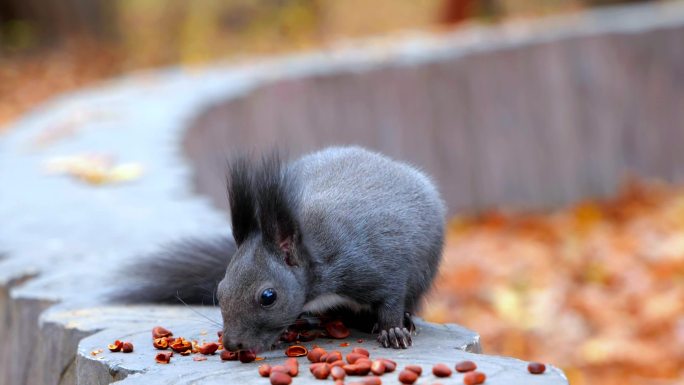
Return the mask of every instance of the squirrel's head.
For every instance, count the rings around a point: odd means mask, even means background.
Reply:
[[[293,188],[285,179],[276,157],[263,160],[260,168],[255,173],[246,158],[241,158],[231,164],[228,187],[233,233],[238,248],[227,268],[226,275],[219,285],[217,294],[223,319],[223,343],[226,348],[233,351],[241,349],[257,351],[266,350],[276,343],[282,333],[301,314],[306,298],[308,264],[293,206]]]

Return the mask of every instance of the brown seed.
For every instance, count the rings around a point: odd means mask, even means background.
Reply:
[[[289,375],[289,368],[284,365],[276,365],[271,368],[271,372],[281,372],[285,373]]]
[[[422,367],[418,365],[408,365],[404,368],[407,370],[409,370],[415,372],[419,377],[422,373]]]
[[[382,385],[382,380],[378,377],[373,376],[369,376],[369,377],[364,378],[361,383],[365,385]]]
[[[357,366],[354,364],[347,364],[349,365],[345,365],[342,367],[346,374],[349,375],[358,375],[357,370]]]
[[[382,360],[384,362],[385,366],[385,372],[388,373],[393,372],[396,368],[397,365],[395,361],[387,359],[379,359]]]
[[[473,371],[466,373],[464,377],[463,378],[463,383],[467,385],[474,385],[481,384],[486,381],[486,377],[484,373],[476,371]]]
[[[211,343],[206,343],[199,347],[198,349],[199,353],[206,355],[211,355],[215,353],[218,349],[218,344],[213,342],[209,342]]]
[[[285,360],[285,365],[295,366],[299,366],[299,363],[297,359],[295,358],[289,358]]]
[[[267,364],[263,364],[258,367],[258,373],[263,377],[269,377],[271,373],[271,366]]]
[[[382,381],[381,381],[380,377],[371,376],[359,380],[359,381],[349,383],[348,385],[382,385]]]
[[[336,320],[325,323],[325,329],[328,335],[333,338],[338,339],[342,339],[347,337],[351,334],[348,328],[339,320]]]
[[[221,350],[220,356],[221,360],[226,361],[234,361],[238,359],[238,353],[227,350],[223,350],[222,352]]]
[[[123,342],[119,340],[117,340],[112,344],[110,344],[107,346],[110,351],[113,352],[120,352],[123,346]]]
[[[172,355],[173,357],[173,352],[169,351],[165,352],[161,352],[156,355],[155,359],[157,363],[163,364],[167,364],[170,362]]]
[[[285,354],[289,357],[298,357],[307,356],[308,352],[308,350],[302,345],[294,345],[290,346],[286,349]]]
[[[292,378],[286,373],[281,372],[277,371],[272,371],[269,377],[271,385],[287,385],[291,384],[292,380]]]
[[[368,357],[370,356],[369,351],[363,348],[357,347],[353,349],[352,348],[352,353],[360,354],[365,356]]]
[[[343,368],[348,375],[354,375],[363,376],[367,375],[370,371],[371,367],[371,364],[368,360],[364,361],[358,360],[355,364],[351,364],[343,366]]]
[[[328,354],[325,360],[328,363],[332,363],[336,361],[344,359],[343,358],[341,352],[337,351],[333,351],[329,353]]]
[[[311,363],[309,367],[310,372],[313,374],[314,370],[321,366],[328,365],[330,364],[324,363]]]
[[[316,379],[326,379],[330,374],[331,370],[330,365],[326,364],[323,364],[313,369],[312,373]]]
[[[296,358],[288,358],[286,361],[284,366],[288,369],[288,374],[290,374],[290,376],[294,377],[298,375],[299,364]]]
[[[168,344],[167,339],[162,337],[163,338],[158,338],[153,340],[153,345],[156,349],[163,350],[167,349],[168,348]]]
[[[363,358],[365,359],[360,359],[356,361],[356,365],[361,375],[367,375],[370,371],[372,364],[372,362],[368,359]]]
[[[173,333],[167,329],[164,328],[160,326],[157,326],[152,329],[152,333],[153,339],[155,339],[163,337],[168,337],[173,335]]]
[[[181,337],[179,337],[171,344],[170,345],[171,349],[175,351],[176,352],[181,353],[192,349],[192,344],[191,342],[186,340]]]
[[[477,369],[477,365],[472,361],[463,361],[456,364],[455,368],[457,371],[462,373],[465,372],[473,371]]]
[[[192,353],[191,350],[186,350],[179,353],[180,354],[183,356],[188,356]]]
[[[320,362],[321,356],[323,356],[327,352],[323,349],[318,347],[309,351],[307,355],[307,359],[311,362],[313,363]]]
[[[341,380],[345,378],[346,374],[345,370],[342,367],[338,366],[332,366],[331,369],[331,374],[334,380]]]
[[[121,351],[124,353],[129,353],[133,352],[134,348],[133,344],[130,342],[124,342],[122,346]]]
[[[540,374],[544,373],[546,368],[545,364],[537,362],[532,362],[528,364],[528,371],[532,374]]]
[[[386,369],[386,368],[385,364],[383,360],[376,360],[372,362],[371,369],[370,369],[373,374],[377,375],[381,375],[385,373]]]
[[[298,375],[299,371],[298,366],[286,366],[286,367],[288,370],[288,372],[287,372],[291,377],[295,377]]]
[[[240,350],[238,354],[238,358],[240,362],[245,363],[253,362],[256,358],[256,354],[254,352],[247,350]]]
[[[401,383],[406,384],[412,384],[416,382],[419,375],[415,372],[410,370],[404,370],[399,373],[399,377],[398,378]]]
[[[339,360],[332,363],[330,363],[331,367],[342,367],[347,364],[342,360]]]
[[[348,354],[347,353],[346,359],[349,364],[355,364],[357,360],[366,356],[360,355],[362,354],[354,353],[353,352]]]
[[[432,369],[433,374],[438,377],[447,377],[451,376],[452,372],[452,371],[447,365],[440,363],[435,365],[434,365]]]

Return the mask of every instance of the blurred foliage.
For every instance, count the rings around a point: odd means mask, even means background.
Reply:
[[[440,21],[451,24],[474,18],[493,20],[514,16],[535,16],[572,10],[588,5],[599,5],[650,0],[376,0],[372,2],[360,0],[232,0],[228,1],[212,0],[99,0],[77,1],[43,0],[1,0],[0,5],[0,53],[24,51],[78,35],[82,37],[86,35],[100,41],[114,43],[123,49],[126,57],[135,67],[173,63],[195,63],[244,53],[275,52],[319,45],[335,39],[383,33],[392,30],[411,28],[430,28]]]
[[[684,217],[684,189],[655,184],[630,182],[617,197],[608,201],[586,201],[556,212],[534,214],[490,212],[477,217],[454,219],[448,232],[443,264],[433,292],[428,299],[423,315],[427,319],[438,322],[458,322],[481,333],[484,351],[532,360],[551,362],[562,367],[573,385],[601,384],[605,385],[682,384],[684,380]]]
[[[179,0],[122,0],[119,4],[117,17],[119,26],[126,26],[119,29],[121,41],[129,59],[143,65],[173,62],[188,63],[201,63],[221,57],[232,56],[246,52],[277,51],[283,49],[295,49],[312,44],[320,18],[320,8],[317,0],[281,0],[277,1],[235,0],[228,2],[217,0],[201,0],[190,2]]]

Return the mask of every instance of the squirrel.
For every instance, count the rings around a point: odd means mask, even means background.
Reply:
[[[223,345],[230,350],[264,351],[273,346],[285,329],[304,313],[321,314],[329,310],[341,308],[372,313],[379,343],[384,347],[407,348],[412,345],[411,316],[418,310],[421,299],[431,286],[440,263],[443,245],[446,208],[435,186],[425,174],[409,165],[359,147],[329,147],[286,164],[276,155],[265,156],[259,162],[243,155],[229,162],[227,186],[233,237],[182,242],[138,264],[129,273],[139,280],[118,298],[128,302],[173,302],[179,294],[186,303],[203,303],[216,294],[223,319]]]

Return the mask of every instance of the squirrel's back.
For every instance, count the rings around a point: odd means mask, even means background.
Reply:
[[[417,300],[429,287],[439,264],[443,240],[445,207],[436,189],[427,176],[413,167],[359,147],[332,147],[303,157],[290,165],[286,172],[298,181],[300,198],[297,211],[307,246],[321,264],[322,290],[329,290],[325,282],[338,282],[352,270],[357,271],[349,285],[358,284],[359,274],[365,274],[368,280],[386,279],[407,286],[411,299]],[[321,293],[310,293],[313,297]]]

